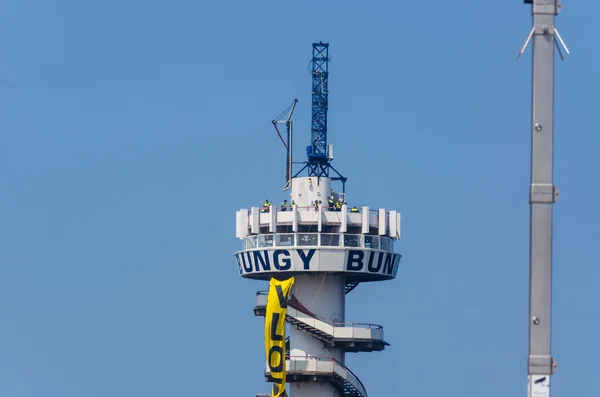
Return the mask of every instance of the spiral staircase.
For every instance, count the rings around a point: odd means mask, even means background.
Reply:
[[[383,329],[380,325],[361,323],[349,323],[333,322],[320,318],[305,307],[297,300],[295,296],[291,294],[288,304],[286,315],[286,321],[293,326],[305,332],[322,342],[326,347],[335,348],[340,348],[347,352],[370,352],[384,350],[389,344],[383,340]],[[332,357],[290,356],[288,339],[287,347],[286,370],[288,382],[330,382],[342,396],[357,397],[367,397],[366,389],[358,377],[349,369],[340,362]],[[256,295],[256,304],[253,311],[256,316],[264,316],[266,311],[267,297],[267,291],[259,291]],[[274,381],[268,369],[265,373],[265,379],[269,382]],[[350,292],[347,285],[346,291]],[[350,290],[357,286],[353,285]]]

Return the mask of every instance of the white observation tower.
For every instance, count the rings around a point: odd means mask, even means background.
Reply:
[[[285,187],[291,189],[290,200],[293,204],[285,209],[273,206],[268,209],[257,207],[236,211],[236,237],[242,240],[242,249],[235,253],[239,274],[244,278],[256,280],[285,280],[291,277],[295,279],[287,304],[285,319],[289,326],[285,346],[285,377],[289,397],[325,397],[344,396],[367,397],[367,388],[345,363],[346,352],[370,352],[383,350],[387,344],[384,340],[383,327],[379,325],[348,322],[345,315],[345,296],[360,283],[395,279],[402,255],[394,252],[394,241],[400,238],[400,214],[396,211],[382,208],[374,209],[364,206],[351,210],[345,203],[346,193],[333,190],[332,182],[338,180],[345,182],[345,178],[333,178],[328,175],[310,175],[311,157],[309,152],[309,160],[303,169],[309,168],[309,176],[290,176]],[[255,315],[264,317],[267,301],[266,291],[258,291],[256,298]],[[291,112],[288,121],[288,154],[291,150]],[[268,364],[264,375],[267,381],[274,381]],[[317,160],[329,167],[330,155],[325,161]],[[318,42],[313,48],[326,45]],[[339,204],[330,206],[330,199]],[[314,113],[314,87],[313,83],[313,109]],[[319,164],[312,169],[323,167]]]

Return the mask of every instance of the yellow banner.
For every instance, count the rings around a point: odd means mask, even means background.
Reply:
[[[272,397],[288,397],[285,391],[286,381],[286,358],[285,335],[285,321],[287,305],[287,301],[295,279],[292,276],[290,279],[281,281],[271,278],[267,301],[265,323],[265,335],[266,357],[270,372],[274,382],[272,394]]]

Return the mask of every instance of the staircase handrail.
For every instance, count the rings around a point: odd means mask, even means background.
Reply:
[[[325,323],[332,326],[337,327],[352,327],[370,329],[383,329],[382,325],[370,323],[360,322],[350,322],[334,321],[328,320],[317,315],[311,312],[298,301],[296,297],[292,294],[288,302],[289,306],[309,316]],[[257,296],[269,295],[267,290],[261,290],[256,293]]]
[[[364,393],[364,397],[367,397],[366,389],[364,385],[358,377],[351,370],[338,360],[333,357],[311,356],[290,355],[286,355],[286,360],[295,361],[309,360],[313,360],[323,362],[332,362],[340,366],[352,376],[360,386]],[[319,372],[315,371],[313,372],[316,374]]]

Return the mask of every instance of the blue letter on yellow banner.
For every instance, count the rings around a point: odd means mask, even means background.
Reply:
[[[271,278],[267,301],[265,324],[265,337],[266,355],[267,361],[271,375],[274,381],[272,397],[287,397],[285,390],[286,381],[285,321],[287,305],[287,301],[292,287],[294,283],[294,277],[287,280],[281,281]]]

